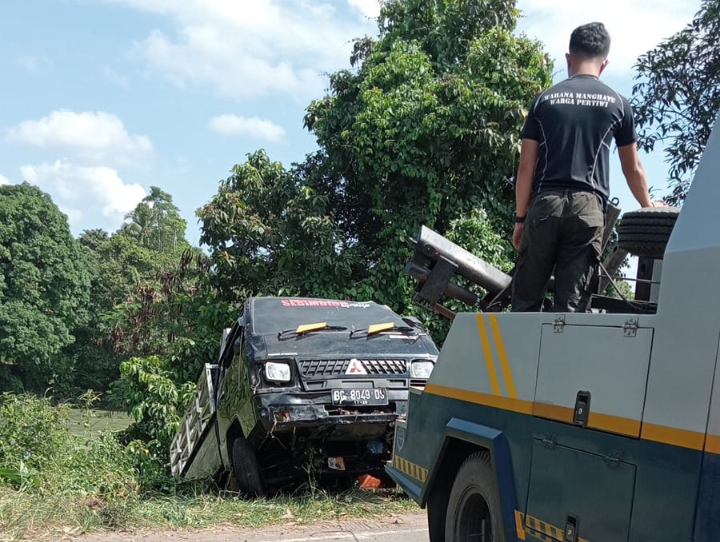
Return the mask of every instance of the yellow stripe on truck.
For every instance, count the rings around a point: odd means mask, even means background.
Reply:
[[[477,392],[457,389],[428,383],[425,388],[425,392],[444,397],[496,408],[509,411],[525,414],[532,415],[533,409],[533,404],[532,402],[509,398]]]
[[[476,319],[484,356],[492,389],[494,395],[499,396],[501,395],[497,374],[485,324],[482,314],[477,314]]]
[[[509,398],[517,398],[517,393],[502,336],[496,315],[491,313],[488,317],[489,322],[495,344],[503,375],[508,392]]]
[[[650,440],[667,444],[698,450],[703,450],[705,446],[705,434],[697,432],[680,429],[647,423],[642,423],[641,439]]]
[[[590,412],[589,421],[590,428],[606,431],[611,431],[626,435],[639,437],[645,440],[701,451],[706,451],[720,455],[720,436],[709,436],[707,446],[705,442],[705,434],[698,432],[640,422],[635,420]],[[541,417],[571,423],[573,410],[568,408],[542,404],[517,399],[448,387],[429,383],[425,389],[425,393],[513,412]],[[636,431],[639,425],[640,431]]]
[[[594,429],[635,437],[640,435],[641,422],[637,420],[597,413],[591,411],[588,420],[587,426]],[[533,414],[539,417],[567,423],[572,423],[574,414],[574,410],[570,408],[540,403],[534,403]]]

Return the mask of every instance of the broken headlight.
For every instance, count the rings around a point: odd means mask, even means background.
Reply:
[[[289,365],[285,363],[271,362],[265,362],[265,379],[272,382],[289,382],[291,379],[291,370]]]
[[[411,365],[411,378],[426,379],[430,378],[431,374],[433,370],[434,366],[433,362],[429,361],[414,361]]]

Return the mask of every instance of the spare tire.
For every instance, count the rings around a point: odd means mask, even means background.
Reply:
[[[680,211],[680,207],[651,207],[625,213],[622,217],[617,230],[618,236],[618,248],[622,249],[635,256],[658,259],[662,259],[669,239]]]

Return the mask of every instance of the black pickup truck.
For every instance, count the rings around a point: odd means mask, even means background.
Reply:
[[[347,480],[364,473],[384,478],[384,463],[390,459],[395,420],[406,413],[410,385],[423,387],[432,371],[439,351],[417,318],[401,317],[387,307],[371,302],[281,297],[258,297],[247,299],[242,316],[223,335],[218,364],[207,364],[199,379],[197,391],[171,447],[171,466],[173,474],[181,477],[226,479],[232,473],[241,492],[251,496],[260,496],[311,475],[318,479],[330,476]]]

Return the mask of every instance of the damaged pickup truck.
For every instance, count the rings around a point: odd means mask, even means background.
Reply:
[[[432,371],[439,351],[417,318],[403,317],[376,303],[304,298],[259,297],[246,300],[243,314],[231,328],[224,330],[218,364],[206,364],[192,401],[170,448],[173,475],[193,479],[212,477],[224,484],[232,474],[240,490],[248,496],[260,496],[312,475],[318,480],[329,476],[349,480],[364,473],[384,478],[384,465],[392,456],[392,437],[396,419],[406,413],[410,385],[423,388]]]

